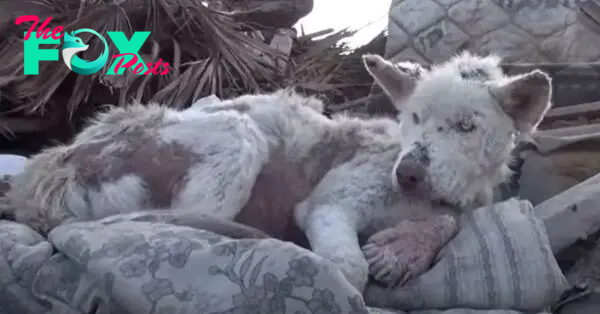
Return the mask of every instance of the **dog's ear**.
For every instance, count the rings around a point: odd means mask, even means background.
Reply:
[[[362,56],[365,67],[375,81],[391,99],[396,107],[401,111],[402,103],[413,93],[417,81],[425,70],[422,66],[416,63],[408,62],[393,63],[378,55],[370,54],[366,54]]]
[[[497,99],[502,109],[508,116],[512,118],[518,131],[525,133],[533,133],[547,112],[551,105],[552,89],[551,79],[546,73],[539,70],[534,70],[528,73],[512,77],[505,81],[491,87],[491,92]]]

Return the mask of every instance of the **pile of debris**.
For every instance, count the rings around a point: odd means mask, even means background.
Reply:
[[[368,95],[372,80],[363,68],[359,55],[366,52],[383,53],[385,38],[382,34],[364,47],[354,52],[342,41],[355,33],[348,30],[326,30],[313,34],[298,34],[292,25],[312,10],[312,0],[276,0],[264,1],[216,0],[210,1],[176,0],[139,1],[135,0],[108,1],[50,0],[36,1],[9,0],[2,4],[4,11],[0,18],[0,77],[0,146],[3,152],[31,153],[48,144],[48,138],[59,142],[69,140],[90,115],[109,104],[121,106],[136,101],[144,103],[157,102],[180,108],[189,106],[198,99],[213,94],[223,99],[246,93],[272,90],[286,86],[294,86],[301,92],[322,95],[331,106],[330,110],[336,110],[356,99],[362,99]],[[129,39],[136,30],[152,32],[138,54],[147,62],[168,61],[172,68],[166,75],[136,75],[128,70],[122,75],[105,75],[113,62],[107,62],[103,69],[92,75],[78,75],[70,70],[61,62],[39,62],[39,76],[23,75],[23,34],[32,26],[31,22],[15,25],[15,18],[24,14],[40,16],[40,24],[48,17],[53,17],[48,27],[62,26],[69,32],[83,28],[93,29],[107,38],[107,31],[122,31]],[[99,38],[83,32],[79,35],[90,48],[78,54],[82,59],[93,60],[101,53],[103,45]],[[109,44],[109,56],[120,53],[114,45]],[[60,49],[58,45],[50,48]]]

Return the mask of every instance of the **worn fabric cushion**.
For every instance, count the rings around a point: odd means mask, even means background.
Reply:
[[[523,312],[511,310],[486,310],[464,309],[454,309],[445,311],[439,310],[433,310],[413,311],[409,314],[523,314]],[[552,313],[546,312],[540,312],[536,314],[550,314]]]
[[[291,244],[272,239],[262,240],[233,240],[205,231],[159,223],[127,222],[104,224],[99,222],[75,223],[58,227],[50,233],[49,239],[62,254],[72,262],[69,276],[58,278],[51,272],[41,272],[33,289],[36,294],[44,296],[54,304],[66,303],[80,311],[89,312],[94,308],[99,308],[102,313],[294,313],[368,313],[361,296],[343,277],[340,271],[332,264],[309,251]],[[57,258],[56,263],[64,263],[64,258]],[[49,284],[60,283],[54,287]]]
[[[388,309],[371,307],[367,307],[369,314],[409,314],[409,312],[402,311],[400,310]]]
[[[52,256],[53,252],[52,245],[41,236],[28,227],[17,223],[0,220],[0,313],[47,313],[48,309],[38,302],[35,297],[31,293],[31,286],[37,272],[41,269],[43,264]],[[63,311],[65,314],[70,313],[67,311]]]
[[[524,312],[511,310],[479,310],[463,308],[447,310],[419,310],[407,312],[398,310],[368,307],[369,314],[525,314]],[[550,314],[552,313],[546,312],[540,312],[535,314]],[[533,314],[535,313],[527,313],[529,314]]]
[[[375,309],[367,309],[360,295],[343,277],[335,266],[312,253],[291,244],[275,240],[232,240],[209,232],[159,223],[122,221],[111,224],[100,222],[80,223],[62,226],[51,232],[50,239],[56,247],[26,226],[8,221],[0,221],[0,313],[12,314],[25,313],[199,313],[337,313],[366,314]]]
[[[376,285],[370,285],[365,292],[365,301],[370,305],[404,310],[465,308],[482,309],[509,309],[525,311],[539,311],[557,300],[569,286],[552,253],[543,222],[534,216],[531,203],[513,198],[504,202],[476,210],[461,217],[461,229],[457,235],[438,256],[438,260],[429,271],[404,286],[390,290]]]
[[[524,314],[524,312],[517,311],[511,310],[479,310],[460,308],[461,309],[443,310],[420,310],[407,312],[403,311],[389,309],[375,308],[368,308],[370,314]],[[538,314],[552,314],[547,312],[539,312]],[[533,314],[532,312],[528,314]]]
[[[153,308],[156,313],[249,313],[263,309],[271,310],[275,313],[293,313],[300,310],[309,313],[447,314],[462,313],[485,314],[513,314],[513,312],[479,311],[458,308],[447,313],[410,311],[366,307],[359,294],[343,277],[333,265],[312,253],[290,244],[275,240],[233,240],[209,232],[157,222],[135,222],[113,217],[101,221],[64,225],[52,231],[47,241],[27,227],[11,222],[0,222],[0,236],[3,252],[0,261],[0,277],[2,281],[0,304],[6,308],[0,308],[0,313],[41,313],[45,312],[70,313],[92,312],[101,313],[149,313]],[[463,229],[452,251],[441,255],[459,257],[465,262],[455,265],[456,275],[476,290],[478,286],[472,284],[473,273],[482,271],[480,244]],[[513,204],[497,215],[514,237],[529,238],[521,221],[528,215],[518,214],[521,203],[512,200]],[[537,250],[531,250],[527,260],[532,266],[522,270],[524,280],[534,280],[533,287],[519,287],[521,298],[536,297],[536,283],[541,286],[549,282],[534,278],[536,272],[530,268],[546,269],[539,265]],[[472,220],[477,223],[485,244],[492,248],[497,247],[493,237],[502,238],[500,227],[482,230],[492,215],[474,215]],[[425,285],[424,292],[430,291],[431,304],[435,305],[446,293],[443,281],[438,287]],[[422,276],[437,277],[442,257],[436,268]],[[534,222],[526,226],[537,232],[541,232]],[[465,287],[454,286],[458,296],[463,297],[457,289]],[[519,254],[523,251],[516,248],[513,253]],[[492,261],[497,254],[489,253]],[[492,262],[492,270],[499,268]],[[510,223],[510,216],[517,222]]]
[[[595,44],[600,41],[600,25],[595,22],[598,0],[576,1],[529,1],[495,0],[486,1],[476,0],[393,0],[390,8],[386,49],[386,57],[400,60],[413,60],[428,64],[442,61],[464,49],[479,53],[495,53],[506,58],[506,62],[583,62],[600,61],[600,52]],[[582,14],[579,10],[584,10],[586,14]]]

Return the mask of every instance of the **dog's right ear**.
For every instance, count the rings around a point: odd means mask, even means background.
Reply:
[[[365,67],[375,81],[391,99],[395,106],[400,110],[402,103],[413,93],[417,81],[425,70],[422,66],[416,63],[408,62],[393,63],[378,55],[372,54],[366,54],[362,56]]]

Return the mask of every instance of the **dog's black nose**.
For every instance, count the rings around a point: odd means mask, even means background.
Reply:
[[[395,173],[397,178],[397,181],[400,187],[405,190],[413,190],[424,180],[426,172],[424,165],[414,160],[403,160],[397,165]]]

